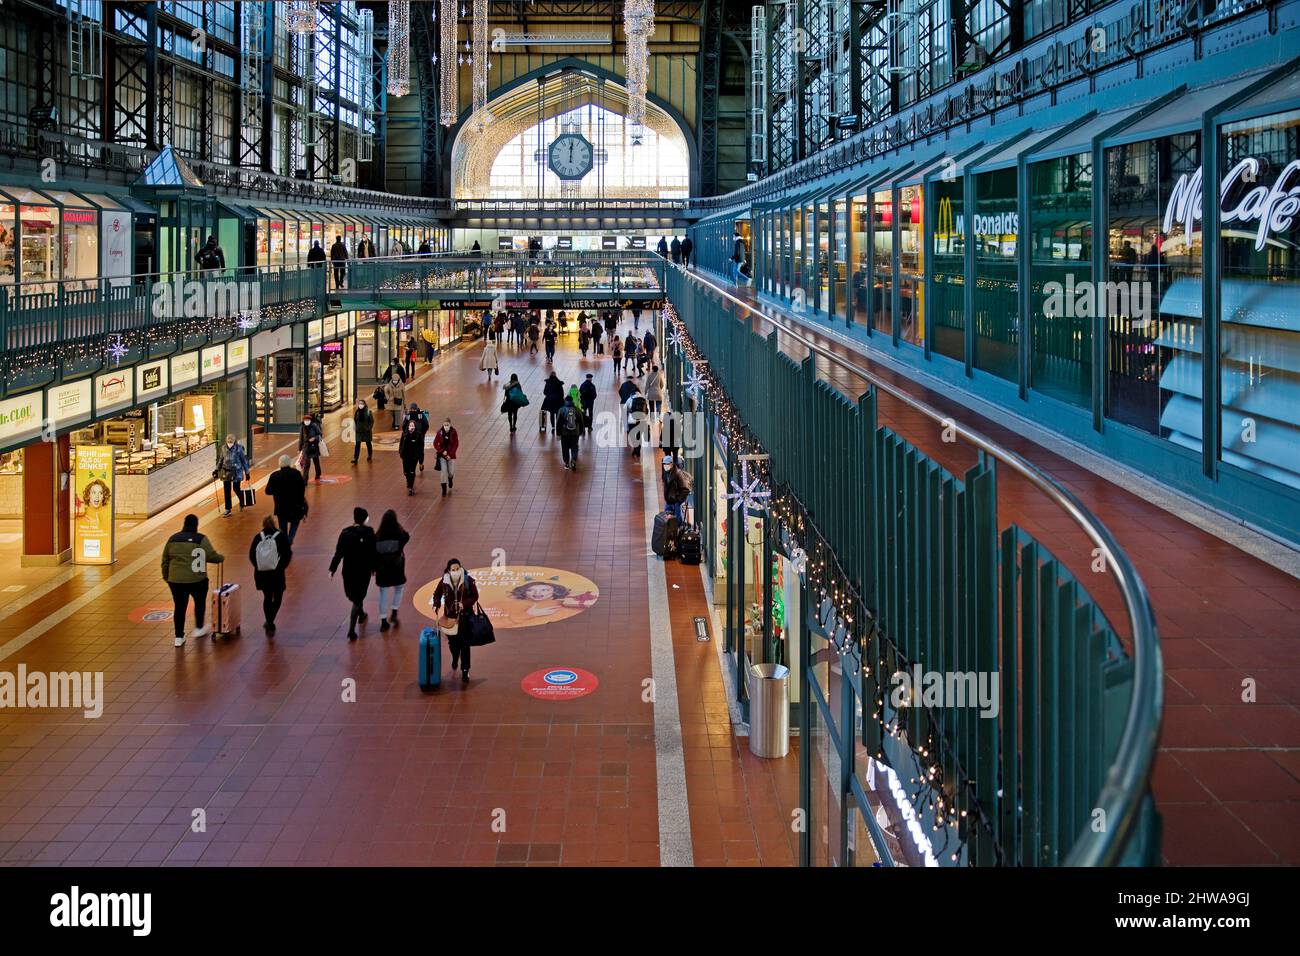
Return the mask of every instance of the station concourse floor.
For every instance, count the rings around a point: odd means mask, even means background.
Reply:
[[[259,436],[254,451],[258,506],[222,519],[208,490],[119,536],[117,562],[108,568],[22,569],[22,588],[0,600],[0,670],[104,671],[104,714],[96,720],[68,710],[0,709],[0,865],[660,865],[661,859],[705,865],[794,865],[799,844],[790,824],[798,798],[797,739],[784,760],[756,759],[733,730],[715,642],[697,642],[691,620],[710,613],[699,569],[668,564],[662,578],[651,572],[643,491],[650,480],[659,491],[657,454],[631,460],[626,448],[600,448],[583,439],[577,471],[562,469],[558,439],[537,434],[545,362],[507,344],[500,348],[501,377],[486,385],[477,343],[444,352],[407,390],[436,424],[449,415],[461,434],[455,488],[442,499],[431,450],[415,496],[407,497],[397,454],[379,447],[355,468],[337,436],[323,465],[328,483],[309,485],[310,516],[298,533],[276,636],[263,635],[260,594],[253,589],[248,547],[271,503],[260,490],[288,435]],[[497,629],[497,643],[475,650],[469,684],[449,675],[445,652],[442,687],[423,694],[416,683],[417,636],[427,619],[415,608],[416,592],[456,556],[470,569],[491,566],[496,548],[507,565],[556,568],[589,578],[600,591],[596,603],[574,616],[536,626]],[[243,634],[229,641],[194,640],[174,649],[170,622],[133,623],[152,606],[171,607],[158,567],[161,547],[192,509],[242,586]],[[348,603],[326,566],[356,504],[369,508],[372,526],[392,506],[411,535],[400,627],[381,634],[374,587],[359,641],[346,641]],[[581,359],[571,333],[561,337],[555,370],[568,384],[594,371],[600,410],[615,410],[617,383],[609,357]],[[576,700],[535,699],[520,686],[526,676],[547,668],[583,668],[600,681],[593,692]],[[500,412],[501,382],[517,372],[531,401],[512,437]],[[671,641],[674,668],[645,693],[665,641]],[[376,439],[392,437],[385,415],[377,416]],[[344,412],[328,416],[327,437],[335,436]],[[343,701],[345,679],[355,679],[355,702]]]
[[[1155,610],[1164,664],[1164,712],[1152,789],[1162,821],[1163,862],[1169,865],[1300,865],[1300,580],[1058,453],[871,359],[870,350],[824,335],[825,321],[786,312],[817,345],[851,359],[888,383],[1021,455],[1069,488],[1112,532],[1142,577]],[[1091,592],[1123,640],[1129,632],[1117,587],[1099,583],[1091,569],[1092,545],[1075,523],[1031,484],[1004,467],[997,472],[999,527],[1014,522],[1044,543]],[[878,420],[957,476],[977,462],[973,447],[943,440],[939,425],[885,392],[878,393]],[[864,379],[819,355],[817,374],[854,400],[868,389]],[[778,331],[778,348],[800,361],[808,354],[807,346]],[[746,285],[731,292],[757,308],[773,308]],[[1256,700],[1243,702],[1243,680],[1255,680]],[[775,326],[756,317],[755,330],[767,335]],[[706,272],[708,281],[725,286],[727,280]]]

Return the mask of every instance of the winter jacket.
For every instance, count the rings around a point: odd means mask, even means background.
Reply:
[[[348,260],[348,253],[345,244],[337,239],[330,249],[330,259],[336,263]]]
[[[497,348],[494,341],[489,339],[486,344],[482,353],[479,365],[479,369],[485,371],[490,369],[494,371],[498,370]]]
[[[629,379],[623,382],[620,386],[618,392],[620,403],[626,403],[631,395],[639,391],[637,384]]]
[[[221,480],[241,482],[247,479],[251,470],[251,463],[242,445],[237,440],[232,447],[221,446],[218,465],[216,473]]]
[[[579,387],[579,392],[582,402],[582,407],[589,416],[594,409],[597,392],[594,382],[590,380],[586,380]]]
[[[567,437],[572,437],[581,433],[583,426],[583,419],[580,411],[570,402],[566,402],[557,415],[557,422],[556,429],[558,434]]]
[[[647,330],[641,344],[644,351],[651,354],[657,347],[657,340],[651,331]]]
[[[299,449],[305,452],[308,458],[318,458],[320,454],[320,444],[322,437],[321,427],[313,420],[311,423],[301,425],[298,444]]]
[[[410,539],[409,533],[403,529],[398,532],[396,536],[376,537],[375,585],[379,587],[394,587],[406,583],[404,549]]]
[[[456,460],[459,443],[458,431],[453,427],[446,431],[441,426],[435,433],[434,445],[435,451],[441,456],[450,460]]]
[[[663,375],[662,371],[652,371],[647,378],[645,388],[645,394],[648,401],[663,401]]]
[[[300,521],[306,514],[305,490],[306,484],[301,472],[295,468],[287,466],[280,468],[269,477],[265,490],[274,502],[274,513],[282,525],[288,521]]]
[[[567,397],[571,400],[581,416],[584,411],[584,407],[581,396],[581,392],[579,386],[575,385],[570,387],[567,393]]]
[[[431,607],[441,616],[455,617],[462,620],[472,610],[479,600],[479,594],[475,581],[465,569],[463,579],[459,587],[454,586],[450,573],[445,573],[437,587],[430,602]]]
[[[394,382],[390,379],[384,385],[384,393],[387,404],[391,405],[400,406],[404,404],[405,387],[399,376],[398,382]]]
[[[598,322],[593,322],[590,331],[591,337],[598,347],[604,334],[604,327]]]
[[[563,404],[564,392],[563,384],[556,376],[552,375],[544,382],[544,399],[541,410],[547,412],[557,412]]]
[[[681,250],[683,256],[689,256],[693,250],[693,242],[688,236],[682,241]]]
[[[404,427],[401,433],[398,449],[399,456],[405,465],[409,466],[407,470],[412,470],[419,460],[423,444],[423,437],[417,428],[414,432]]]
[[[318,245],[313,245],[308,254],[307,261],[310,266],[318,268],[323,266],[327,258],[325,251]]]
[[[355,410],[353,419],[356,438],[358,442],[370,441],[373,437],[374,413],[368,408]]]
[[[163,578],[168,584],[193,584],[207,579],[206,564],[222,563],[225,557],[215,550],[207,536],[197,532],[180,531],[171,536],[164,545],[161,562],[161,570]],[[193,568],[197,559],[196,550],[202,552],[204,559],[203,570],[199,571]]]
[[[342,562],[344,592],[350,600],[359,601],[364,598],[368,590],[370,580],[375,568],[375,531],[368,526],[355,524],[343,529],[339,536],[335,553],[328,569],[332,575]]]
[[[282,531],[277,531],[273,534],[279,555],[279,565],[275,570],[267,571],[259,570],[256,555],[257,547],[265,532],[259,532],[254,536],[249,549],[249,558],[254,570],[254,584],[256,589],[260,591],[282,592],[286,589],[285,570],[292,557],[291,545],[287,534]]]
[[[548,328],[544,334],[544,340],[548,350],[554,350],[557,341],[558,335],[554,328]]]
[[[630,331],[623,344],[623,350],[626,355],[630,357],[635,356],[638,350],[639,344],[637,338]]]

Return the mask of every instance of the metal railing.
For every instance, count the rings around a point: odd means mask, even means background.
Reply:
[[[539,253],[443,254],[439,256],[355,259],[346,264],[344,285],[334,287],[334,294],[351,302],[360,297],[372,302],[399,301],[433,301],[450,295],[495,298],[501,296],[599,294],[613,296],[662,292],[660,270],[663,260],[654,254],[639,253],[567,252],[551,258]]]
[[[905,392],[854,359],[824,346],[777,310],[746,301],[705,276],[674,267],[665,281],[669,299],[749,429],[771,456],[771,480],[790,489],[854,585],[860,623],[870,621],[863,701],[884,697],[883,676],[914,664],[939,673],[1001,671],[1001,718],[981,720],[952,708],[908,708],[908,743],[936,740],[950,819],[958,813],[970,859],[982,864],[1091,866],[1158,862],[1158,826],[1149,790],[1162,709],[1162,665],[1154,613],[1141,579],[1110,531],[1075,495],[1024,457]],[[998,527],[998,474],[1003,470],[1022,480],[1068,517],[1073,530],[1051,532],[1068,546],[1086,543],[1117,589],[1128,628],[1131,660],[1095,598],[1045,546],[1016,524]],[[877,400],[883,395],[933,424],[934,432],[920,440],[935,449],[956,447],[935,442],[962,442],[979,457],[958,479],[929,454],[877,420]],[[855,403],[830,383],[835,367],[867,384]],[[871,708],[864,704],[863,738],[873,754],[881,744],[879,726],[865,719]],[[778,349],[778,333],[783,343],[807,350],[802,365]],[[755,322],[776,331],[755,335]],[[681,382],[682,367],[669,378]]]

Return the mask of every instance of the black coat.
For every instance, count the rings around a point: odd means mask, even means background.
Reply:
[[[274,513],[281,522],[301,520],[305,516],[306,510],[305,494],[306,482],[300,471],[290,466],[277,469],[268,479],[265,493],[274,499]]]
[[[354,524],[344,529],[339,535],[335,553],[328,569],[332,575],[342,562],[344,590],[349,600],[360,601],[367,595],[370,579],[376,567],[375,531],[368,526],[360,526]]]
[[[257,546],[262,537],[262,531],[253,537],[249,550],[249,559],[254,569],[254,580],[255,588],[260,591],[283,592],[286,588],[285,569],[292,559],[291,545],[287,534],[279,530],[274,534],[279,554],[279,567],[272,571],[258,570],[256,556]]]
[[[379,587],[392,587],[406,583],[404,556],[404,549],[411,537],[407,531],[401,530],[396,537],[377,537],[376,544],[375,584]],[[395,550],[390,549],[393,542],[397,545]]]
[[[562,382],[554,377],[549,377],[544,384],[544,399],[541,407],[541,411],[552,412],[557,412],[563,405],[565,391]]]
[[[320,442],[323,436],[320,426],[313,422],[309,424],[301,425],[298,446],[300,450],[305,451],[308,458],[320,458]]]
[[[417,428],[415,433],[403,428],[399,442],[399,456],[405,465],[412,469],[419,460],[424,441],[424,437]]]
[[[585,380],[579,387],[579,395],[582,401],[583,407],[589,417],[592,413],[597,395],[597,391],[594,383],[590,380]]]

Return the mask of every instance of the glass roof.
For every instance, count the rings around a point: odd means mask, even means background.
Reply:
[[[1199,129],[1205,111],[1224,101],[1259,78],[1259,73],[1209,87],[1204,87],[1187,92],[1173,102],[1143,118],[1121,131],[1117,139],[1132,141],[1150,138],[1158,132],[1181,129]]]

